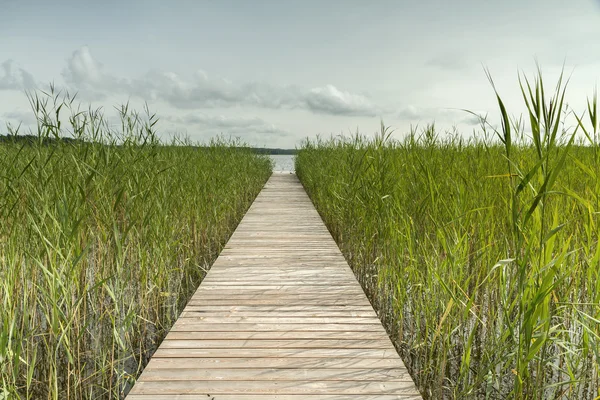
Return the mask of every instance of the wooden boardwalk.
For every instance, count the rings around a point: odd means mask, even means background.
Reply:
[[[202,283],[154,355],[128,396],[128,400],[188,400],[195,399],[234,400],[305,399],[309,400],[358,399],[421,399],[419,393],[355,277],[295,175],[278,173],[272,176],[247,213]]]

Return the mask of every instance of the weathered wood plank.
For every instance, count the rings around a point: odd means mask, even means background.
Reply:
[[[304,317],[266,316],[232,316],[228,317],[218,316],[206,316],[201,313],[195,312],[188,312],[184,311],[180,317],[181,323],[188,323],[203,322],[212,324],[225,323],[242,323],[265,324],[377,324],[381,323],[371,317]]]
[[[220,400],[266,400],[417,399],[421,398],[409,374],[345,260],[296,177],[288,174],[274,174],[254,202],[207,275],[152,358],[128,396],[129,400],[188,400],[201,398]]]
[[[257,395],[237,394],[233,395],[225,394],[220,394],[218,398],[209,395],[200,397],[196,394],[192,395],[178,394],[144,394],[140,395],[132,394],[127,399],[134,400],[197,400],[201,399],[212,400],[347,400],[349,395],[318,395],[304,394],[300,395],[288,394],[266,394],[262,393]],[[364,400],[416,400],[423,398],[419,395],[405,395],[401,394],[385,395],[376,394],[378,395],[361,395],[353,398]]]
[[[312,340],[325,339],[334,339],[338,340],[347,339],[379,339],[381,338],[388,339],[387,335],[383,332],[377,331],[373,332],[357,331],[277,331],[272,330],[264,331],[209,331],[197,331],[193,330],[187,331],[172,331],[166,337],[170,339],[202,339],[206,340],[221,339],[247,339],[245,340],[258,339],[272,340],[281,339],[308,339]]]
[[[270,369],[313,369],[317,370],[328,369],[362,369],[394,368],[403,369],[404,365],[399,358],[374,359],[358,358],[275,358],[209,358],[187,357],[180,357],[176,358],[153,358],[147,366],[148,369],[159,368],[173,369],[182,368],[196,368],[212,370],[217,369],[229,369],[233,368],[245,370],[272,368]]]
[[[357,369],[297,369],[259,368],[247,370],[243,369],[216,369],[212,370],[200,368],[174,368],[170,369],[149,367],[146,371],[145,380],[150,381],[210,380],[233,381],[251,379],[257,381],[296,381],[301,379],[308,381],[332,380],[339,381],[391,381],[412,382],[412,379],[403,368],[379,368]]]
[[[366,312],[371,316],[373,310],[371,306],[349,306],[345,305],[331,306],[314,306],[302,305],[298,306],[288,305],[260,306],[237,305],[229,306],[222,306],[200,305],[194,306],[188,305],[185,310],[190,311],[198,310],[213,311],[221,313],[224,312],[229,312],[233,313],[238,312],[254,312],[261,313],[262,316],[266,312],[296,312],[301,313],[305,312],[311,314],[315,312],[331,313],[333,312],[352,313],[361,311]]]
[[[272,286],[266,285],[255,285],[250,287],[233,283],[227,286],[214,286],[209,283],[205,285],[204,284],[196,291],[196,295],[201,297],[213,292],[220,295],[235,294],[245,294],[243,293],[266,295],[272,294],[287,293],[289,292],[294,294],[307,292],[311,294],[326,292],[326,294],[339,294],[350,293],[358,295],[365,295],[360,289],[354,285],[347,284],[343,286],[329,287],[325,284],[321,285],[312,285],[308,287],[304,287],[296,285],[276,285]],[[323,288],[320,286],[324,286],[328,289]]]
[[[223,381],[215,380],[193,381],[153,381],[143,380],[137,382],[131,392],[138,394],[200,394],[217,396],[223,394],[262,394],[342,394],[353,395],[396,394],[402,393],[414,395],[414,382],[394,381],[389,380],[376,382],[366,381],[308,381],[304,380],[288,381]]]
[[[339,312],[331,311],[320,311],[306,312],[308,311],[297,312],[281,310],[275,308],[270,310],[269,316],[276,317],[290,318],[291,317],[372,317],[372,311],[366,310],[362,312],[358,311],[343,311]],[[225,312],[224,310],[216,311],[211,311],[199,306],[189,306],[181,313],[180,317],[184,318],[195,317],[221,317],[225,318],[236,317],[261,317],[265,315],[265,311],[243,311]]]
[[[214,323],[205,323],[190,321],[186,321],[186,319],[178,319],[174,325],[172,331],[198,331],[211,332],[220,331],[224,332],[231,331],[262,332],[269,331],[344,331],[369,332],[381,332],[381,326],[376,324],[327,324],[311,323],[281,324],[275,323],[269,324],[265,323],[261,324],[257,323],[228,323],[224,322]]]
[[[286,298],[279,296],[281,297],[243,299],[243,303],[247,305],[271,305],[275,306],[283,304],[292,305],[327,306],[341,306],[345,305],[350,306],[363,306],[370,305],[366,299],[354,299],[332,298],[300,298],[290,297]],[[240,303],[242,299],[230,298],[232,299],[191,299],[189,305],[220,305],[229,306],[241,304]]]
[[[289,340],[275,339],[216,339],[210,340],[202,337],[198,338],[177,338],[169,337],[163,341],[161,348],[239,348],[295,348],[314,349],[323,348],[362,349],[366,348],[371,349],[389,349],[389,341],[384,339],[348,339],[344,340],[338,339],[293,339]]]
[[[397,354],[394,348],[370,348],[366,349],[358,348],[344,348],[340,349],[336,348],[240,348],[227,347],[221,348],[201,348],[195,347],[190,341],[181,341],[167,341],[154,353],[153,357],[174,357],[172,358],[180,357],[191,358],[195,357],[210,358],[250,358],[254,357],[263,358],[275,357],[278,358],[285,357],[318,358],[372,358],[378,359],[389,358],[397,359]],[[184,347],[171,348],[167,346],[172,343],[176,346],[182,342]]]

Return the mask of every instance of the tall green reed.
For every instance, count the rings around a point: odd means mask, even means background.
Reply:
[[[99,110],[79,110],[72,95],[58,93],[53,88],[47,93],[31,93],[29,98],[38,123],[30,139],[18,135],[18,128],[10,128],[0,145],[0,398],[45,399],[120,398],[128,390],[183,307],[272,171],[268,158],[257,156],[239,143],[216,139],[206,146],[198,147],[159,143],[156,130],[158,118],[146,108],[141,115],[126,105],[119,108],[120,124],[114,128]]]
[[[599,335],[600,331],[598,217],[598,158],[596,103],[595,97],[588,102],[588,122],[580,115],[574,129],[566,128],[565,81],[561,75],[554,91],[548,95],[540,72],[531,82],[524,76],[519,79],[527,112],[528,132],[522,119],[511,118],[495,87],[502,125],[498,130],[482,118],[482,135],[466,139],[454,132],[440,136],[433,125],[409,133],[403,140],[393,140],[384,126],[374,140],[359,136],[305,142],[296,159],[296,171],[369,296],[421,391],[429,398],[595,398],[600,384]],[[575,143],[577,131],[583,132],[588,143]]]

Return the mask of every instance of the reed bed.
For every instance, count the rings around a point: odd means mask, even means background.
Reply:
[[[483,117],[479,134],[467,139],[456,133],[438,134],[433,125],[411,133],[402,139],[392,139],[390,130],[383,126],[376,138],[361,137],[306,140],[296,158],[296,172],[364,288],[423,395],[433,399],[597,399],[600,393],[600,152],[596,95],[589,100],[586,112],[574,114],[564,103],[565,83],[561,78],[554,90],[545,90],[540,72],[530,81],[524,76],[519,77],[527,111],[525,120],[510,117],[501,97],[497,96],[502,124],[496,130]],[[569,126],[566,118],[575,118],[576,124]]]
[[[157,117],[151,113],[137,114],[126,105],[120,108],[120,120],[116,127],[109,124],[100,110],[78,111],[72,97],[51,91],[28,96],[38,120],[37,131],[27,139],[15,137],[19,128],[11,128],[0,144],[0,399],[122,399],[172,324],[271,173],[272,166],[268,157],[256,155],[238,143],[218,139],[205,146],[195,147],[185,143],[160,144],[156,134]]]

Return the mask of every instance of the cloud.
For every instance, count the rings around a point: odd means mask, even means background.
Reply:
[[[204,71],[200,69],[196,71],[191,79],[187,80],[175,72],[151,70],[136,79],[124,79],[107,73],[101,63],[93,57],[89,48],[85,45],[72,54],[62,74],[69,86],[81,93],[85,98],[102,99],[111,94],[125,94],[129,96],[136,96],[145,100],[162,100],[179,109],[228,108],[246,106],[271,109],[303,109],[317,113],[336,115],[374,116],[378,114],[378,110],[366,96],[340,90],[332,85],[308,89],[293,85],[282,86],[261,82],[247,82],[237,83],[221,77],[211,77]]]
[[[396,115],[400,118],[402,119],[413,120],[417,119],[419,120],[425,118],[426,116],[423,112],[423,110],[411,105],[404,107],[397,111]]]
[[[131,85],[128,80],[119,78],[106,72],[102,63],[95,59],[87,46],[84,46],[75,51],[67,61],[67,65],[61,73],[66,82],[71,88],[76,90],[84,98],[91,100],[102,100],[106,98],[108,94],[114,93],[131,92]]]
[[[454,53],[446,52],[435,56],[426,61],[426,66],[433,67],[438,69],[450,71],[455,72],[459,71],[466,70],[472,67],[472,63],[468,59],[466,55],[459,52]]]
[[[211,77],[204,71],[200,69],[195,72],[191,79],[186,79],[175,72],[151,70],[139,77],[132,79],[121,78],[106,71],[103,64],[97,60],[86,45],[72,52],[62,73],[69,91],[78,93],[80,97],[86,100],[103,100],[112,95],[134,96],[146,100],[163,101],[181,110],[193,110],[215,108],[251,107],[270,109],[297,109],[306,110],[314,113],[341,116],[376,116],[383,112],[367,96],[342,90],[330,84],[309,89],[294,85],[281,86],[257,81],[237,83],[221,77]],[[33,76],[26,71],[17,67],[11,59],[2,64],[4,75],[0,77],[0,89],[33,88],[37,86]]]
[[[9,59],[0,64],[0,90],[26,90],[35,89],[37,86],[34,78],[32,74],[17,65],[15,61]]]
[[[208,131],[217,131],[218,133],[233,134],[245,134],[252,133],[265,134],[279,136],[285,136],[290,133],[285,130],[280,128],[273,124],[268,123],[262,119],[257,117],[230,117],[222,115],[209,115],[202,113],[191,113],[181,117],[164,117],[170,122],[184,126],[194,125]]]
[[[132,93],[143,98],[158,99],[166,101],[176,107],[182,109],[214,108],[244,106],[253,106],[263,108],[295,108],[300,106],[299,90],[293,86],[283,87],[278,87],[266,83],[256,82],[237,84],[223,78],[209,78],[205,72],[200,70],[195,75],[193,80],[187,81],[177,74],[172,72],[156,71],[150,71],[142,77],[133,81],[131,87]]]
[[[210,115],[194,112],[178,117],[168,116],[162,119],[167,121],[167,131],[184,132],[184,136],[188,136],[192,138],[203,138],[207,140],[222,134],[226,136],[238,138],[244,143],[251,145],[259,145],[262,143],[278,143],[289,138],[293,135],[288,131],[273,124],[269,123],[258,117],[246,117],[215,115]]]
[[[193,81],[189,82],[172,72],[153,71],[148,73],[141,79],[135,81],[132,88],[134,93],[143,98],[149,98],[154,100],[161,99],[180,109],[219,108],[246,106],[274,109],[303,109],[322,114],[376,116],[378,111],[371,101],[365,96],[342,91],[331,85],[307,90],[294,85],[282,86],[273,85],[263,82],[250,82],[238,84],[223,78],[209,78],[206,72],[200,70]]]
[[[18,123],[22,123],[25,125],[35,125],[37,122],[36,116],[34,112],[30,110],[28,111],[17,110],[13,110],[13,111],[2,114],[2,116],[5,120],[14,122]]]
[[[321,113],[337,115],[345,115],[376,116],[379,112],[369,99],[364,96],[338,90],[334,85],[327,85],[324,87],[311,89],[305,99],[308,109]]]
[[[412,105],[408,105],[397,110],[395,114],[398,118],[412,122],[417,122],[433,120],[449,123],[457,123],[469,125],[479,125],[481,120],[477,117],[465,111],[457,109],[441,108],[431,108],[419,107]],[[485,115],[485,112],[475,112],[478,114]]]
[[[73,83],[81,85],[95,85],[104,83],[106,76],[102,70],[103,66],[92,56],[87,46],[84,46],[74,52],[68,62],[67,67],[63,73],[63,75],[67,81]]]

